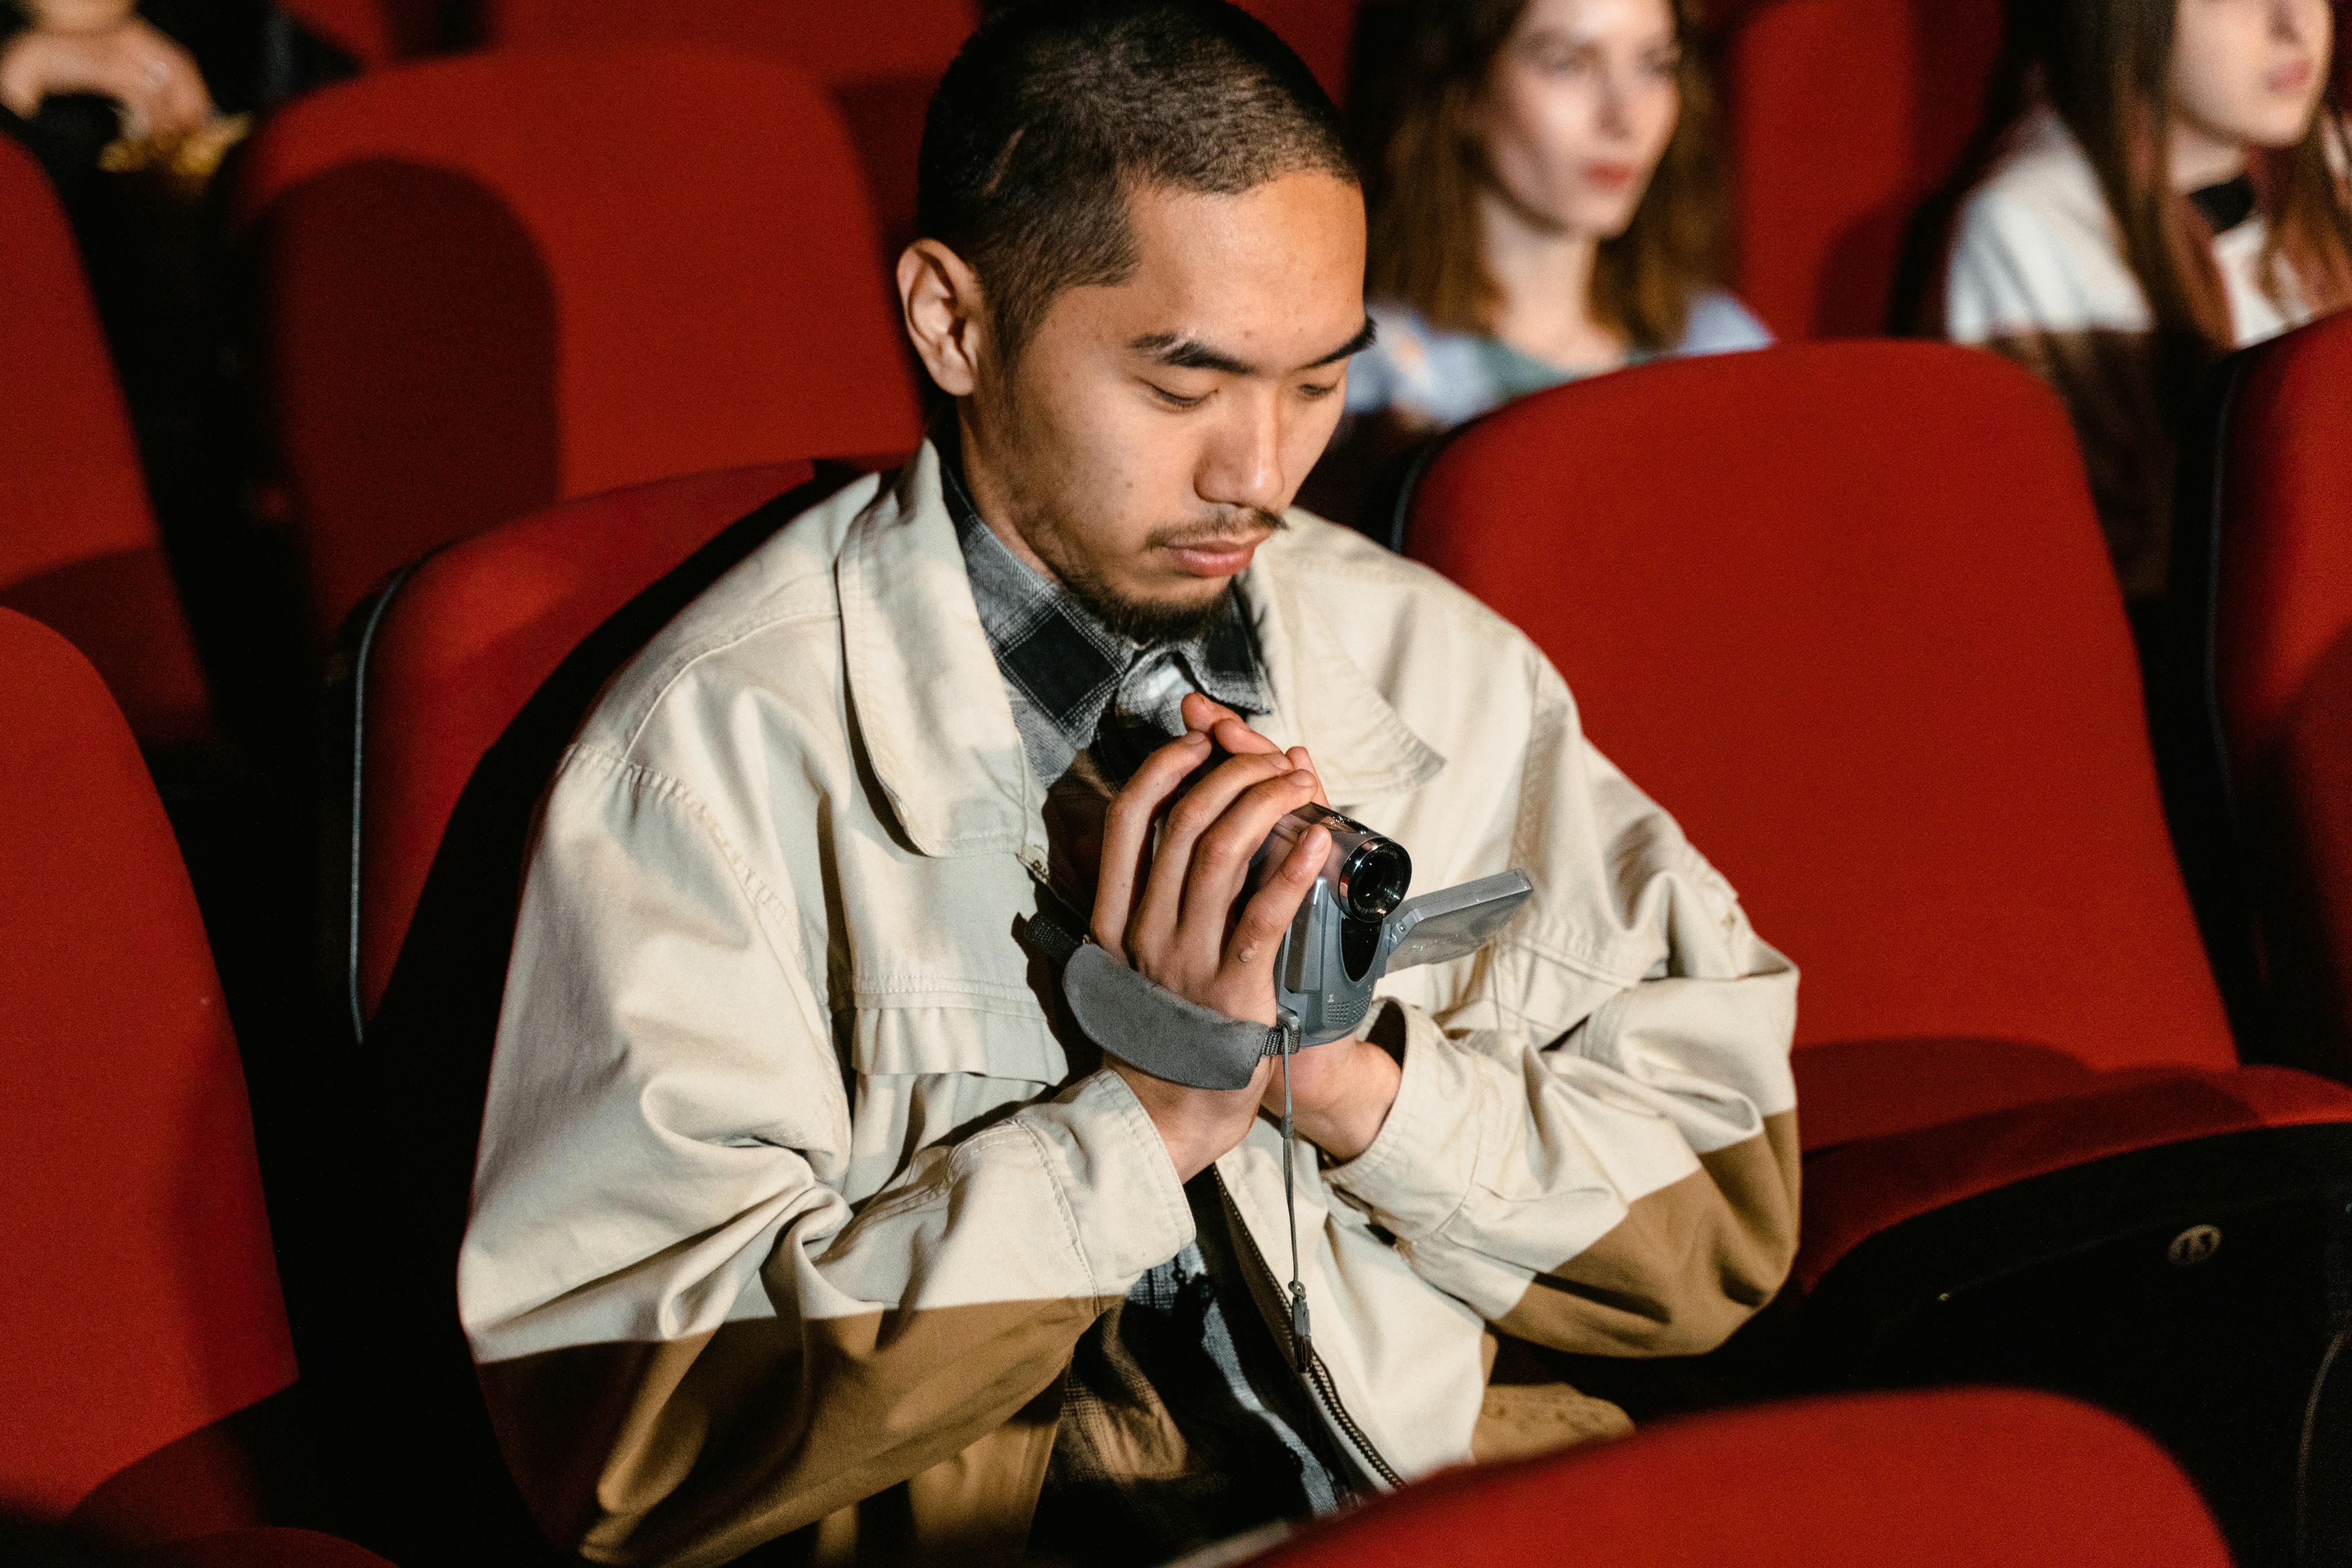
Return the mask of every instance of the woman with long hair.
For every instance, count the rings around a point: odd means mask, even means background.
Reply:
[[[1688,0],[1410,0],[1358,92],[1380,105],[1380,122],[1366,150],[1370,228],[1368,289],[1380,340],[1350,366],[1348,405],[1353,420],[1325,465],[1360,477],[1387,451],[1531,391],[1656,356],[1761,346],[1770,336],[1745,309],[1717,287],[1725,224],[1725,174],[1717,145],[1715,104]]]
[[[1972,185],[1955,221],[1939,306],[1944,336],[1989,346],[2016,359],[2053,385],[2071,412],[2117,573],[2127,597],[2145,606],[2161,595],[2167,572],[2175,428],[2199,372],[2218,356],[2352,302],[2352,201],[2347,201],[2346,128],[2327,92],[2333,38],[2330,0],[2011,0],[2009,57]]]

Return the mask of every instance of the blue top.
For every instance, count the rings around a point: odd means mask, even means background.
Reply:
[[[1515,398],[1591,374],[1545,362],[1487,335],[1435,330],[1411,306],[1384,301],[1369,308],[1379,332],[1377,343],[1350,361],[1346,410],[1353,416],[1394,409],[1444,427],[1459,424]],[[1682,342],[1664,351],[1635,349],[1627,362],[1747,350],[1769,345],[1772,335],[1738,300],[1722,290],[1707,290],[1695,299]]]

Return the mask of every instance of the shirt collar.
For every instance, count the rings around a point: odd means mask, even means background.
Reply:
[[[848,524],[835,565],[852,721],[866,762],[909,847],[928,856],[961,856],[1014,851],[1043,865],[1042,782],[1027,762],[1008,699],[1013,689],[993,666],[944,489],[936,445],[929,440]],[[1349,654],[1340,627],[1285,569],[1282,559],[1306,542],[1277,534],[1244,575],[1243,604],[1273,707],[1255,726],[1278,745],[1307,744],[1335,804],[1345,809],[1425,784],[1445,763],[1412,732]]]
[[[1050,784],[1072,753],[1094,745],[1107,712],[1115,710],[1131,725],[1179,733],[1175,707],[1185,689],[1194,689],[1246,716],[1264,715],[1275,705],[1237,588],[1229,584],[1208,627],[1195,637],[1145,645],[1111,629],[1077,596],[1023,562],[982,520],[962,478],[957,437],[951,426],[936,432],[942,498],[954,521],[983,630],[1002,675],[1036,717],[1057,732],[1028,746],[1042,778]]]

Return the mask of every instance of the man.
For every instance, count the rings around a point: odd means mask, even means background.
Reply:
[[[461,1307],[512,1468],[551,1532],[599,1561],[716,1563],[793,1531],[818,1558],[1156,1562],[1242,1529],[1308,1517],[1431,1468],[1622,1429],[1622,1415],[1560,1384],[1488,1387],[1498,1335],[1601,1354],[1685,1353],[1709,1348],[1780,1286],[1795,1247],[1796,1153],[1788,1057],[1796,978],[1670,821],[1584,742],[1561,681],[1524,638],[1444,583],[1287,505],[1339,412],[1345,358],[1366,341],[1361,197],[1328,102],[1270,33],[1214,0],[1046,0],[999,15],[967,45],[933,101],[921,159],[921,232],[897,270],[908,333],[953,409],[910,463],[798,517],[673,622],[606,691],[552,783],[522,900],[460,1277]],[[1042,926],[1081,927],[1172,1009],[1273,1025],[1273,956],[1324,847],[1319,829],[1253,877],[1250,860],[1278,818],[1323,800],[1403,841],[1426,889],[1519,867],[1538,889],[1502,936],[1471,959],[1392,976],[1364,1036],[1302,1051],[1287,1085],[1309,1152],[1296,1172],[1297,1233],[1311,1336],[1292,1333],[1278,1067],[1228,1093],[1155,1079],[1070,1021]]]

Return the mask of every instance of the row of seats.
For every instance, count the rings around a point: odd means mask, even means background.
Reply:
[[[1467,428],[1440,452],[1408,500],[1408,546],[1527,627],[1570,677],[1597,740],[1677,811],[1809,973],[1798,1055],[1807,1150],[1805,1247],[1790,1297],[1816,1384],[1948,1377],[1989,1321],[2048,1351],[2082,1304],[2080,1237],[2010,1224],[1957,1255],[1948,1221],[2124,1162],[2152,1201],[2109,1214],[2101,1245],[2125,1263],[2209,1225],[2229,1240],[2178,1279],[2242,1299],[2284,1285],[2301,1295],[2247,1349],[2283,1366],[2294,1415],[2327,1344],[2326,1289],[2292,1275],[2315,1237],[2249,1212],[2308,1197],[2203,1180],[2279,1163],[2340,1176],[2352,1128],[2352,1089],[2289,1069],[2237,1064],[2165,843],[2125,629],[2061,412],[2023,372],[1959,349],[1835,344],[1664,365],[1549,393]],[[42,1267],[10,1270],[10,1321],[46,1328],[6,1348],[20,1401],[6,1488],[66,1512],[176,1469],[249,1504],[258,1487],[217,1454],[191,1471],[188,1455],[240,1434],[236,1418],[294,1384],[233,1054],[193,909],[129,733],[79,660],[30,622],[0,616],[1,728],[27,810],[8,816],[6,1029],[14,1104],[40,1130],[31,1215],[9,1218]],[[373,599],[339,704],[350,729],[351,919],[337,977],[382,1089],[383,1161],[404,1173],[404,1215],[352,1217],[380,1268],[447,1279],[531,805],[558,750],[607,675],[702,585],[853,468],[796,463],[657,483],[570,503],[437,552]],[[1622,1449],[1437,1483],[1290,1546],[1282,1562],[1410,1561],[1474,1515],[1536,1560],[1568,1507],[1633,1562],[1687,1561],[1705,1544],[1763,1561],[1885,1561],[1891,1531],[1917,1531],[1903,1561],[2223,1562],[2170,1466],[2111,1422],[2031,1398],[1990,1394],[1796,1407],[1665,1428]],[[2210,1322],[2162,1278],[2117,1266],[2104,1314],[2178,1324],[2131,1358],[2057,1356],[2112,1380],[2084,1390],[2150,1423],[2191,1466],[2252,1561],[2280,1560],[2302,1430],[2253,1381],[2179,1421],[2164,1369],[2211,1363]],[[1640,462],[1669,405],[1706,461]],[[2063,1365],[1977,1358],[1958,1371],[2066,1384]],[[465,1513],[419,1561],[465,1561],[482,1522]],[[446,1492],[380,1477],[427,1521]],[[1726,1475],[1750,1507],[1669,1508],[1695,1487],[1730,1504]],[[126,1257],[162,1277],[126,1293],[110,1260]],[[1936,433],[1955,417],[1977,437],[1958,453]]]
[[[245,356],[268,413],[262,510],[296,536],[315,651],[380,575],[433,545],[562,499],[641,480],[812,452],[884,452],[908,445],[919,416],[916,383],[895,327],[883,259],[911,231],[914,150],[929,88],[973,18],[966,0],[907,7],[884,29],[818,7],[600,5],[582,0],[520,0],[491,8],[488,37],[514,47],[393,66],[425,47],[399,6],[364,0],[348,18],[313,18],[382,68],[298,100],[269,119],[236,170],[233,208],[252,300]],[[1733,285],[1788,339],[1876,330],[1884,321],[1905,215],[1953,161],[1974,120],[2000,32],[1999,0],[1754,0],[1724,11],[1741,247]],[[79,284],[59,281],[72,251],[28,164],[0,148],[0,208],[36,276],[7,298],[68,301],[10,333],[26,395],[56,406],[86,451],[36,454],[37,485],[13,503],[33,519],[0,565],[0,595],[68,621],[114,680],[142,736],[164,743],[208,725],[201,679],[131,468],[121,412]],[[1259,9],[1341,84],[1355,7],[1342,0],[1265,0]],[[134,594],[153,614],[118,618],[91,604]]]

